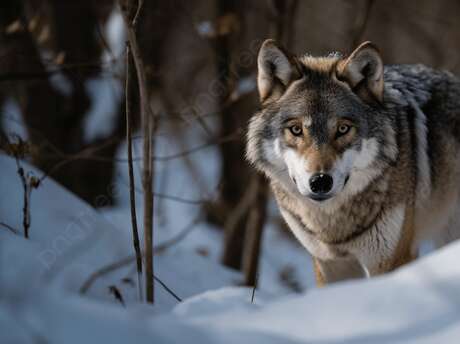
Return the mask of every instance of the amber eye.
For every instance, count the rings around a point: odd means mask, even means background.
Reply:
[[[338,127],[337,132],[337,136],[342,136],[348,133],[351,128],[351,126],[346,124],[340,124]]]
[[[294,136],[300,136],[302,133],[302,127],[299,125],[294,125],[289,128],[291,132]]]

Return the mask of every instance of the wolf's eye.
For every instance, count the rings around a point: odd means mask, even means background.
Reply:
[[[294,136],[300,136],[302,133],[302,127],[298,125],[294,125],[289,128],[291,132]]]
[[[342,136],[348,133],[351,127],[350,125],[344,124],[340,124],[337,130],[337,136]]]

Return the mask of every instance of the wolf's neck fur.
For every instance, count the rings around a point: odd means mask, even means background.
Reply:
[[[375,225],[376,222],[383,217],[392,196],[389,186],[389,182],[391,174],[386,173],[378,177],[361,192],[341,202],[334,209],[333,214],[326,210],[327,204],[323,203],[316,204],[309,200],[300,196],[294,195],[286,190],[280,183],[272,180],[272,187],[279,206],[293,215],[302,223],[306,231],[314,235],[323,242],[329,244],[339,244],[353,239],[362,234]]]

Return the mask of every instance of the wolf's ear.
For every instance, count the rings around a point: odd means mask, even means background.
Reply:
[[[337,68],[337,77],[342,81],[347,82],[353,91],[365,101],[372,100],[368,98],[373,98],[381,103],[383,99],[384,80],[383,79],[383,64],[377,47],[370,42],[365,42],[352,52],[348,58],[338,63]]]
[[[268,38],[262,45],[258,57],[258,77],[257,82],[260,99],[262,103],[268,100],[268,99],[273,100],[279,99],[290,83],[300,75],[292,58],[281,48],[277,46],[274,40]]]

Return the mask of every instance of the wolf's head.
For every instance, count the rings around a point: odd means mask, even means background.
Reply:
[[[382,172],[382,163],[394,160],[396,153],[395,135],[391,125],[392,120],[385,110],[384,95],[383,64],[379,53],[375,46],[368,42],[362,44],[345,59],[337,54],[326,57],[315,58],[310,56],[294,57],[276,45],[273,40],[266,40],[262,46],[258,58],[258,87],[262,108],[251,120],[248,133],[247,157],[255,166],[296,194],[318,202],[344,195],[353,195],[360,191]]]

